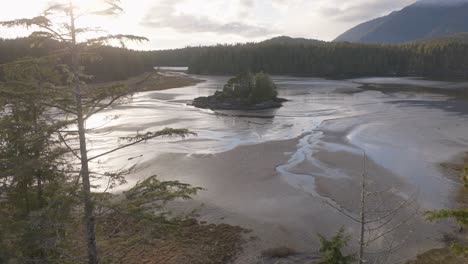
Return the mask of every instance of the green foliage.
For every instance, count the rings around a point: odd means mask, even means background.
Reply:
[[[29,19],[27,18],[23,19],[19,19],[8,21],[4,21],[0,22],[0,26],[9,27],[13,27],[24,26],[28,28],[33,26],[46,27],[50,25],[50,22],[48,18],[44,16],[39,16]]]
[[[202,48],[199,56],[195,56],[191,61],[189,71],[196,74],[235,74],[244,69],[249,69],[255,72],[266,72],[270,74],[289,75],[299,75],[323,77],[384,76],[392,76],[397,75],[402,76],[413,75],[429,77],[452,78],[468,78],[468,65],[464,62],[468,61],[468,42],[453,40],[436,40],[429,42],[417,42],[394,45],[386,44],[365,44],[341,42],[269,42],[232,45],[221,45]]]
[[[120,248],[126,250],[128,255],[132,253],[132,248],[145,246],[154,247],[151,241],[177,235],[184,227],[188,222],[192,222],[195,220],[188,220],[191,214],[184,216],[177,215],[173,216],[171,211],[167,209],[166,204],[172,201],[188,200],[199,191],[203,189],[195,187],[176,181],[161,181],[155,175],[139,182],[133,187],[121,195],[116,195],[108,193],[94,194],[94,198],[96,206],[98,236],[101,240],[99,245],[106,249],[101,260],[107,263],[112,263],[119,262],[119,259],[115,259],[113,255],[119,255],[123,252],[114,252],[113,248]]]
[[[345,233],[343,228],[341,228],[336,235],[329,240],[320,234],[318,234],[320,241],[321,245],[320,252],[323,258],[320,264],[347,264],[351,263],[355,260],[353,256],[346,256],[342,254],[342,250],[346,247],[350,238]]]
[[[277,97],[277,88],[276,86],[270,77],[266,74],[262,73],[259,73],[255,75],[255,84],[254,89],[252,89],[250,96],[250,101],[255,103],[273,99]]]
[[[48,120],[46,113],[48,109],[46,105],[51,99],[50,89],[60,84],[59,74],[50,60],[38,60],[27,58],[28,63],[15,63],[3,68],[7,82],[0,84],[0,110],[2,114],[0,118],[0,178],[0,242],[0,259],[2,263],[30,263],[63,258],[72,246],[66,230],[75,223],[71,216],[78,205],[78,188],[68,177],[69,166],[63,159],[66,152],[52,135],[59,129],[67,125],[58,120]]]
[[[339,42],[268,42],[231,45],[219,45],[211,47],[191,47],[180,49],[156,51],[138,51],[106,46],[101,46],[96,44],[119,44],[124,47],[122,40],[145,41],[145,38],[123,35],[110,35],[93,39],[89,46],[97,56],[90,56],[82,62],[88,74],[95,76],[94,81],[103,81],[120,80],[152,70],[154,66],[189,66],[190,73],[203,74],[236,74],[248,69],[254,72],[266,72],[270,74],[283,74],[330,77],[398,75],[402,76],[411,75],[442,78],[468,78],[468,66],[464,62],[468,60],[468,42],[452,39],[447,39],[399,44],[366,44]],[[30,38],[22,38],[14,40],[0,40],[0,64],[12,62],[19,57],[40,56],[63,52],[66,46],[55,40],[50,40],[51,34],[42,30],[31,34]],[[8,24],[15,24],[11,20]]]
[[[458,222],[459,224],[464,225],[468,224],[468,210],[443,210],[429,211],[425,212],[426,219],[430,221],[434,221],[447,218],[452,218]]]
[[[89,46],[87,52],[82,53],[82,63],[85,68],[85,73],[93,77],[90,81],[95,82],[113,81],[122,80],[151,71],[156,63],[157,52],[139,51],[130,50],[122,47],[100,46],[99,44],[114,44],[115,41],[121,46],[125,40],[140,41],[144,41],[146,38],[133,38],[133,36],[119,35],[112,35],[97,39]],[[50,33],[46,32],[36,31],[31,34],[29,38],[7,39],[0,39],[0,65],[7,65],[16,63],[21,58],[32,58],[45,57],[62,58],[62,64],[67,62],[66,56],[64,56],[66,45],[55,40],[50,39]],[[4,74],[0,69],[0,80],[4,79]],[[170,60],[178,60],[176,56]],[[164,60],[169,62],[169,58]]]
[[[226,85],[224,87],[223,92],[226,96],[230,97],[230,96],[238,98],[243,98],[245,99],[249,97],[255,87],[255,74],[254,76],[251,72],[247,72],[245,73],[239,74],[239,75],[235,77],[230,79]]]
[[[424,214],[427,220],[432,222],[438,220],[450,218],[453,219],[462,226],[468,225],[468,209],[460,209],[456,210],[438,210],[426,211]],[[468,182],[468,154],[467,154],[461,174],[461,177],[465,184],[465,188],[467,188]],[[468,255],[468,247],[454,243],[451,247],[452,251],[457,254],[464,254]]]
[[[103,216],[108,211],[118,214],[131,216],[135,219],[165,219],[164,203],[178,198],[187,199],[199,190],[178,182],[162,182],[153,177],[139,183],[129,191],[123,200],[107,193],[101,194],[92,193],[91,179],[109,177],[109,188],[125,182],[124,173],[99,173],[90,171],[88,165],[91,159],[87,157],[88,149],[86,145],[86,120],[91,116],[118,102],[134,92],[121,84],[93,87],[85,85],[90,77],[83,66],[88,60],[94,63],[99,49],[123,52],[123,56],[118,64],[124,65],[117,79],[124,79],[126,75],[135,73],[128,64],[125,55],[132,52],[127,50],[100,47],[110,41],[142,41],[147,39],[131,35],[110,35],[94,39],[77,38],[77,35],[93,31],[85,28],[74,28],[77,19],[74,15],[77,8],[70,3],[55,5],[46,10],[43,17],[0,22],[0,26],[35,26],[45,31],[35,31],[30,38],[33,44],[39,42],[49,45],[37,59],[31,56],[1,65],[3,81],[0,85],[0,166],[0,211],[3,215],[0,219],[0,259],[2,263],[53,263],[81,262],[83,251],[87,248],[89,263],[98,263],[95,227],[95,206],[99,201]],[[93,157],[94,159],[143,141],[162,136],[185,136],[193,133],[184,129],[167,129],[126,139],[129,143]],[[108,0],[101,2],[109,8],[98,10],[96,14],[112,14],[122,10],[117,6],[118,0]],[[79,143],[80,154],[67,143],[71,140]],[[69,17],[72,22],[64,25],[59,17]],[[76,225],[86,230],[86,234],[76,231]],[[69,125],[76,125],[78,131],[71,130]],[[89,15],[86,10],[78,16]],[[146,65],[138,65],[137,71]],[[72,157],[79,159],[78,165]],[[29,51],[32,47],[23,47]],[[112,74],[117,73],[113,67]]]
[[[217,92],[215,96],[222,99],[231,98],[247,101],[252,104],[275,99],[277,96],[277,88],[272,80],[269,75],[262,73],[252,74],[251,72],[247,72],[238,75],[235,77],[230,79],[224,87],[222,92]]]
[[[119,213],[126,212],[135,217],[142,218],[164,217],[170,213],[165,209],[165,206],[168,202],[181,199],[182,200],[186,200],[191,199],[192,196],[197,194],[203,188],[193,187],[188,184],[182,183],[178,181],[161,181],[155,176],[150,177],[137,183],[134,187],[129,190],[124,192],[124,199],[112,204],[111,207],[118,208]]]
[[[439,210],[427,211],[424,213],[427,220],[430,221],[435,221],[443,219],[451,218],[458,222],[461,226],[464,226],[468,224],[468,210],[466,209],[461,209],[459,210]],[[451,247],[452,252],[456,254],[467,254],[468,256],[468,247],[460,244],[454,243]]]

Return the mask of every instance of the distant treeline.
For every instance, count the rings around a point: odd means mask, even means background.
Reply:
[[[94,82],[121,80],[149,71],[158,66],[189,66],[189,72],[197,74],[234,75],[247,70],[272,74],[325,77],[382,76],[419,76],[437,78],[453,78],[468,79],[468,42],[457,39],[444,39],[422,42],[417,42],[394,45],[384,44],[362,44],[342,42],[296,41],[279,41],[274,39],[266,42],[231,45],[220,45],[209,47],[190,47],[181,49],[154,51],[138,51],[121,48],[104,46],[96,49],[96,58],[83,62],[87,73],[94,76]],[[61,49],[60,45],[55,42],[49,42],[39,47],[31,47],[31,43],[26,37],[12,40],[0,40],[0,64],[8,63],[23,57],[40,57]],[[0,79],[3,73],[0,69]]]
[[[312,76],[323,77],[381,76],[409,76],[413,75],[437,78],[468,78],[468,41],[444,39],[425,42],[418,42],[395,45],[371,44],[361,44],[342,42],[302,42],[294,43],[268,42],[232,45],[220,45],[203,49],[202,54],[192,61],[189,68],[190,73],[199,74],[236,74],[247,69],[253,72],[258,72],[262,71],[271,74]]]
[[[105,46],[98,47],[88,60],[82,62],[86,69],[86,73],[94,76],[93,81],[98,82],[120,80],[126,79],[149,71],[158,66],[188,66],[195,56],[199,56],[201,49],[196,47],[176,50],[150,51],[138,51],[114,47]],[[55,54],[63,48],[58,42],[52,41],[48,41],[40,45],[34,44],[29,38],[19,38],[17,39],[0,39],[0,64],[10,63],[16,60],[29,57],[40,57]],[[0,68],[0,79],[2,79],[3,72]]]

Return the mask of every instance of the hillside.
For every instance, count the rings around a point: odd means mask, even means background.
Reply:
[[[280,37],[275,37],[261,42],[259,43],[266,44],[286,44],[303,43],[307,44],[312,43],[319,43],[323,41],[313,39],[301,38],[294,38],[287,36],[278,36]]]
[[[440,39],[429,41],[423,41],[400,44],[369,44],[344,42],[294,43],[272,43],[268,44],[254,43],[231,45],[221,45],[205,48],[202,53],[189,64],[189,72],[194,74],[211,75],[234,75],[247,69],[253,72],[263,72],[275,75],[285,75],[341,78],[361,76],[418,76],[432,78],[444,78],[467,79],[468,75],[468,43],[457,38],[453,39]]]
[[[449,35],[464,32],[468,32],[468,1],[464,0],[454,0],[442,1],[427,0],[423,1],[419,1],[414,4],[392,13],[387,16],[381,17],[361,24],[347,31],[335,39],[335,41],[343,41],[369,43],[400,43],[423,39],[427,39]]]

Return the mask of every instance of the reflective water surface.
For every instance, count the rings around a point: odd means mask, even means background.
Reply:
[[[305,160],[314,161],[313,154],[324,133],[341,133],[350,145],[328,144],[330,151],[342,150],[359,153],[365,150],[369,158],[398,175],[419,189],[422,199],[428,207],[442,207],[450,203],[449,195],[457,183],[443,176],[437,165],[468,149],[468,102],[447,96],[442,93],[435,94],[412,91],[414,87],[450,88],[462,87],[466,84],[423,80],[414,78],[368,78],[349,80],[332,80],[275,76],[274,80],[279,87],[280,96],[289,100],[279,109],[250,112],[201,110],[189,105],[193,98],[210,95],[227,81],[228,77],[196,76],[207,81],[194,86],[162,91],[138,93],[128,102],[98,114],[88,121],[88,127],[93,129],[89,139],[95,154],[119,145],[118,137],[159,130],[166,127],[187,128],[197,133],[197,137],[157,139],[113,154],[94,164],[96,168],[106,163],[106,168],[117,169],[151,160],[163,153],[183,153],[187,155],[230,151],[240,145],[255,144],[272,141],[299,138],[295,153],[288,153],[289,160],[275,168],[291,185],[301,181],[304,191],[315,194],[314,176],[331,177],[347,177],[346,173],[336,168],[316,163],[325,172],[320,175],[292,173],[290,169]],[[387,94],[381,90],[359,89],[364,82],[382,85],[397,84],[408,89]]]

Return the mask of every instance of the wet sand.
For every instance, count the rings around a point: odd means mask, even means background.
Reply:
[[[236,263],[262,263],[260,257],[261,251],[275,247],[288,246],[300,252],[297,261],[302,264],[316,256],[319,248],[317,232],[330,237],[342,226],[353,236],[350,251],[356,249],[359,225],[325,203],[333,203],[354,216],[358,216],[361,174],[365,171],[373,190],[391,189],[384,207],[391,208],[402,199],[415,196],[414,203],[403,210],[397,221],[407,215],[414,215],[417,210],[453,207],[459,183],[443,176],[438,170],[438,164],[468,149],[466,103],[449,101],[445,96],[407,92],[387,94],[377,91],[364,91],[347,95],[338,91],[344,89],[358,89],[354,81],[339,81],[278,77],[278,85],[287,87],[279,91],[286,98],[293,98],[278,111],[238,115],[239,113],[216,113],[193,108],[186,104],[196,97],[211,94],[225,82],[225,77],[209,77],[207,82],[189,88],[137,94],[131,103],[116,107],[93,120],[97,127],[90,141],[95,151],[104,151],[118,143],[115,139],[137,131],[155,131],[167,126],[189,128],[198,133],[198,138],[154,140],[119,153],[114,153],[96,165],[105,164],[112,168],[136,166],[133,174],[126,177],[130,185],[155,173],[165,180],[177,180],[206,188],[190,202],[170,204],[176,212],[189,211],[198,207],[201,220],[216,223],[226,223],[252,229],[252,233],[245,235],[249,241]],[[450,223],[429,224],[418,214],[398,229],[390,239],[400,246],[395,251],[389,263],[400,263],[434,247],[443,246],[442,237],[458,227]],[[390,241],[379,240],[374,248],[381,249]],[[366,149],[367,157],[364,170],[362,149]],[[121,116],[121,119],[109,119],[108,116]]]
[[[360,177],[362,173],[362,155],[345,151],[331,151],[323,146],[327,144],[336,144],[354,148],[345,141],[345,134],[333,133],[325,134],[313,158],[331,167],[338,168],[351,177],[321,177],[311,178],[306,181],[313,181],[318,195],[312,194],[300,185],[294,186],[287,182],[275,168],[287,161],[301,138],[282,141],[274,141],[255,145],[241,146],[229,151],[215,154],[163,154],[154,159],[138,164],[139,169],[134,179],[139,179],[156,173],[164,180],[178,180],[205,188],[194,200],[187,203],[172,205],[176,211],[186,211],[199,207],[200,219],[207,222],[237,225],[253,230],[246,237],[249,241],[236,263],[259,263],[262,250],[286,245],[300,252],[302,260],[311,259],[318,254],[319,243],[316,234],[321,233],[328,236],[333,234],[342,226],[356,239],[358,232],[358,225],[325,203],[330,199],[357,216],[360,196]],[[397,261],[410,259],[419,253],[443,245],[441,241],[444,233],[456,227],[428,224],[418,214],[407,224],[403,226],[394,234],[394,238],[404,244],[392,260]],[[411,194],[414,190],[398,177],[369,159],[366,163],[366,169],[370,182],[382,189],[393,186],[403,193]],[[305,162],[295,167],[294,171],[311,175],[320,174],[320,169],[312,164]],[[404,215],[415,214],[416,207],[405,208]],[[412,233],[411,237],[407,238],[408,231]]]

